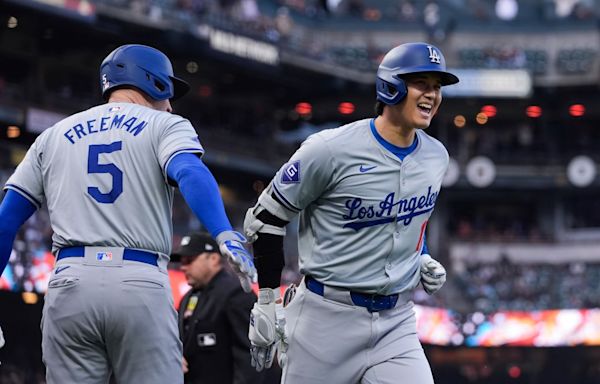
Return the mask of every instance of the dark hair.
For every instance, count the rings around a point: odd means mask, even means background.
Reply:
[[[382,115],[383,113],[384,108],[386,104],[379,100],[377,100],[374,107],[375,114],[378,116]]]

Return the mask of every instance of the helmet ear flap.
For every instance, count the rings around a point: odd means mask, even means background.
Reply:
[[[400,103],[406,96],[408,92],[406,85],[403,79],[396,77],[393,78],[393,82],[387,81],[382,79],[378,77],[376,80],[377,98],[383,102],[388,105],[394,105]]]

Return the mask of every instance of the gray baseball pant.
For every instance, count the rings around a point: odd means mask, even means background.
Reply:
[[[93,255],[67,258],[57,261],[45,299],[42,320],[42,345],[43,361],[47,368],[46,379],[48,384],[106,384],[112,372],[119,384],[183,384],[182,359],[182,345],[179,339],[176,313],[164,260],[159,261],[159,267],[135,261],[122,260],[122,248],[112,248],[113,260],[96,261]]]
[[[416,320],[412,301],[407,301],[407,295],[402,295],[395,307],[391,309],[370,313],[366,308],[353,305],[348,291],[336,290],[325,287],[324,297],[309,291],[302,282],[296,296],[285,309],[289,347],[287,353],[287,361],[282,374],[282,384],[395,384],[400,383],[423,384],[434,384],[432,373],[416,332]]]

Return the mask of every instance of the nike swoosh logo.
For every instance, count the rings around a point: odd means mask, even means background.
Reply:
[[[55,271],[55,275],[58,274],[63,271],[70,267],[71,266],[64,266],[60,267],[57,267]]]
[[[374,166],[366,167],[363,165],[361,165],[359,169],[360,172],[363,173],[367,172],[377,167],[376,165]]]

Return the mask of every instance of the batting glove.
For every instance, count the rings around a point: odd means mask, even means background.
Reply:
[[[281,299],[279,289],[264,288],[259,290],[258,300],[251,311],[249,331],[248,336],[251,343],[250,351],[251,357],[251,365],[259,372],[266,368],[271,367],[278,348],[283,348],[283,353],[287,348],[287,339],[285,333],[285,317],[283,311],[283,303]]]
[[[253,262],[253,258],[244,247],[243,244],[246,243],[246,239],[241,233],[233,231],[223,231],[216,237],[221,253],[227,257],[230,264],[238,276],[242,287],[247,292],[252,292],[252,283],[257,282],[257,272]]]
[[[442,264],[427,254],[423,254],[425,255],[421,255],[421,264],[420,268],[421,280],[423,286],[426,292],[431,295],[438,291],[442,287],[446,280],[446,271]]]

